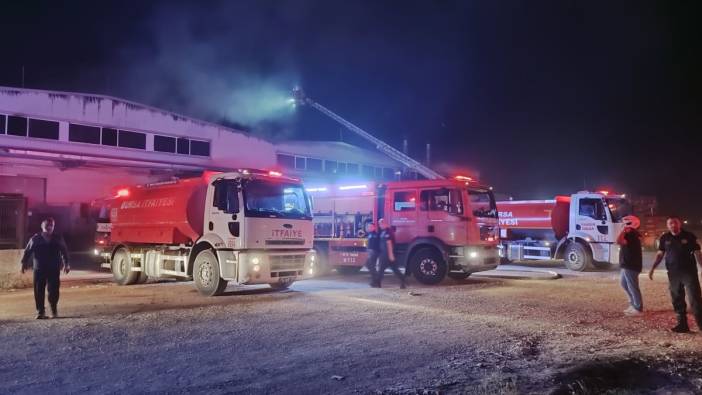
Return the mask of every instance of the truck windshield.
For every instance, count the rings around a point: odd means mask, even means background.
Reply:
[[[628,200],[620,198],[606,198],[606,202],[609,209],[611,213],[612,221],[615,222],[621,222],[622,218],[629,215],[633,215],[633,208],[631,204]]]
[[[491,191],[487,189],[468,188],[468,194],[470,206],[474,217],[497,218],[497,210],[494,197]]]
[[[260,180],[254,179],[245,184],[243,192],[244,194],[246,215],[252,217],[286,218],[289,219],[311,219],[309,199],[302,185],[298,184],[275,183],[264,180]]]

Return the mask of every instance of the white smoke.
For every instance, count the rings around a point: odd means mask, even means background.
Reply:
[[[212,121],[244,126],[252,132],[268,134],[289,130],[293,109],[289,102],[291,88],[300,81],[283,37],[275,53],[262,53],[257,43],[272,39],[266,36],[266,16],[250,17],[259,13],[265,14],[265,8],[228,2],[208,3],[208,7],[169,3],[155,8],[153,16],[143,22],[144,40],[122,49],[116,63],[119,74],[115,88],[116,94],[161,108]],[[244,13],[248,17],[236,19]]]

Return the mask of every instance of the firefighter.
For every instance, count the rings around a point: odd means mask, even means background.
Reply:
[[[399,269],[397,261],[394,252],[395,239],[391,229],[384,219],[380,219],[378,222],[381,232],[379,237],[380,253],[380,266],[377,277],[377,285],[380,289],[385,270],[390,267],[395,275],[397,276],[401,283],[400,288],[402,289],[406,288],[405,277]]]
[[[68,274],[70,270],[67,248],[63,239],[60,235],[54,234],[55,222],[53,218],[47,218],[41,224],[42,232],[34,235],[29,241],[25,249],[21,262],[21,272],[24,273],[30,266],[30,257],[32,261],[34,293],[37,315],[36,319],[44,319],[48,318],[45,313],[45,291],[48,287],[48,297],[52,318],[58,318],[57,304],[59,300],[60,274],[61,270]]]
[[[379,255],[380,255],[379,234],[374,223],[371,222],[366,225],[367,233],[367,251],[368,257],[365,265],[370,273],[371,277],[370,287],[379,287],[379,282],[377,276],[377,271],[376,267]]]
[[[689,332],[687,317],[687,307],[685,299],[686,293],[699,329],[702,329],[702,295],[697,270],[697,264],[702,264],[702,256],[700,252],[700,246],[695,235],[681,228],[681,221],[679,217],[672,216],[667,219],[666,224],[669,231],[663,234],[659,241],[659,250],[648,276],[653,281],[653,272],[664,258],[668,272],[669,288],[673,307],[677,315],[677,325],[670,330],[674,332],[683,333]]]
[[[625,226],[618,236],[616,241],[620,246],[620,252],[619,261],[621,269],[620,274],[620,284],[625,291],[629,299],[630,305],[624,312],[625,315],[632,316],[641,315],[643,311],[643,306],[642,297],[639,285],[639,276],[642,270],[642,257],[641,236],[637,229],[640,225],[640,221],[635,216],[627,216],[622,219]]]

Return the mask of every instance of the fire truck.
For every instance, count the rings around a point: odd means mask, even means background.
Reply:
[[[447,276],[457,279],[464,279],[474,272],[493,269],[499,264],[497,244],[497,210],[491,189],[475,182],[469,177],[459,176],[451,180],[396,149],[311,99],[299,88],[294,88],[292,103],[317,110],[375,146],[380,151],[424,179],[375,184],[370,182],[349,185],[309,188],[314,198],[315,228],[315,248],[325,263],[343,273],[359,271],[366,259],[366,244],[362,238],[367,223],[382,218],[389,222],[396,237],[396,253],[401,265],[419,281],[425,284],[437,284]]]
[[[321,261],[343,273],[358,272],[365,263],[367,257],[365,235],[366,225],[383,217],[389,224],[396,238],[395,252],[401,266],[423,284],[437,284],[447,277],[459,280],[466,278],[475,272],[495,269],[499,263],[498,245],[497,210],[491,189],[463,177],[455,179],[439,180],[419,180],[320,187],[310,188],[313,198],[315,233],[314,247]]]
[[[623,228],[622,218],[632,213],[632,209],[625,195],[615,195],[605,191],[593,192],[582,191],[568,196],[557,196],[551,200],[497,201],[500,232],[500,253],[503,262],[526,260],[540,260],[563,259],[570,270],[583,271],[593,268],[605,268],[618,261],[619,247],[616,243],[616,238]]]
[[[270,284],[272,288],[285,289],[294,282],[314,274],[313,228],[309,197],[300,181],[272,171],[239,170],[225,173],[204,172],[201,177],[179,179],[119,189],[115,197],[109,200],[109,224],[104,221],[98,225],[95,253],[104,259],[103,266],[111,269],[116,283],[123,285],[144,282],[148,278],[193,279],[195,286],[202,295],[211,296],[222,294],[228,282],[239,284]]]

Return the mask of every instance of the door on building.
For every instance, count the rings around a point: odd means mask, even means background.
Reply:
[[[0,249],[23,249],[25,240],[27,211],[26,198],[18,194],[0,194]]]

